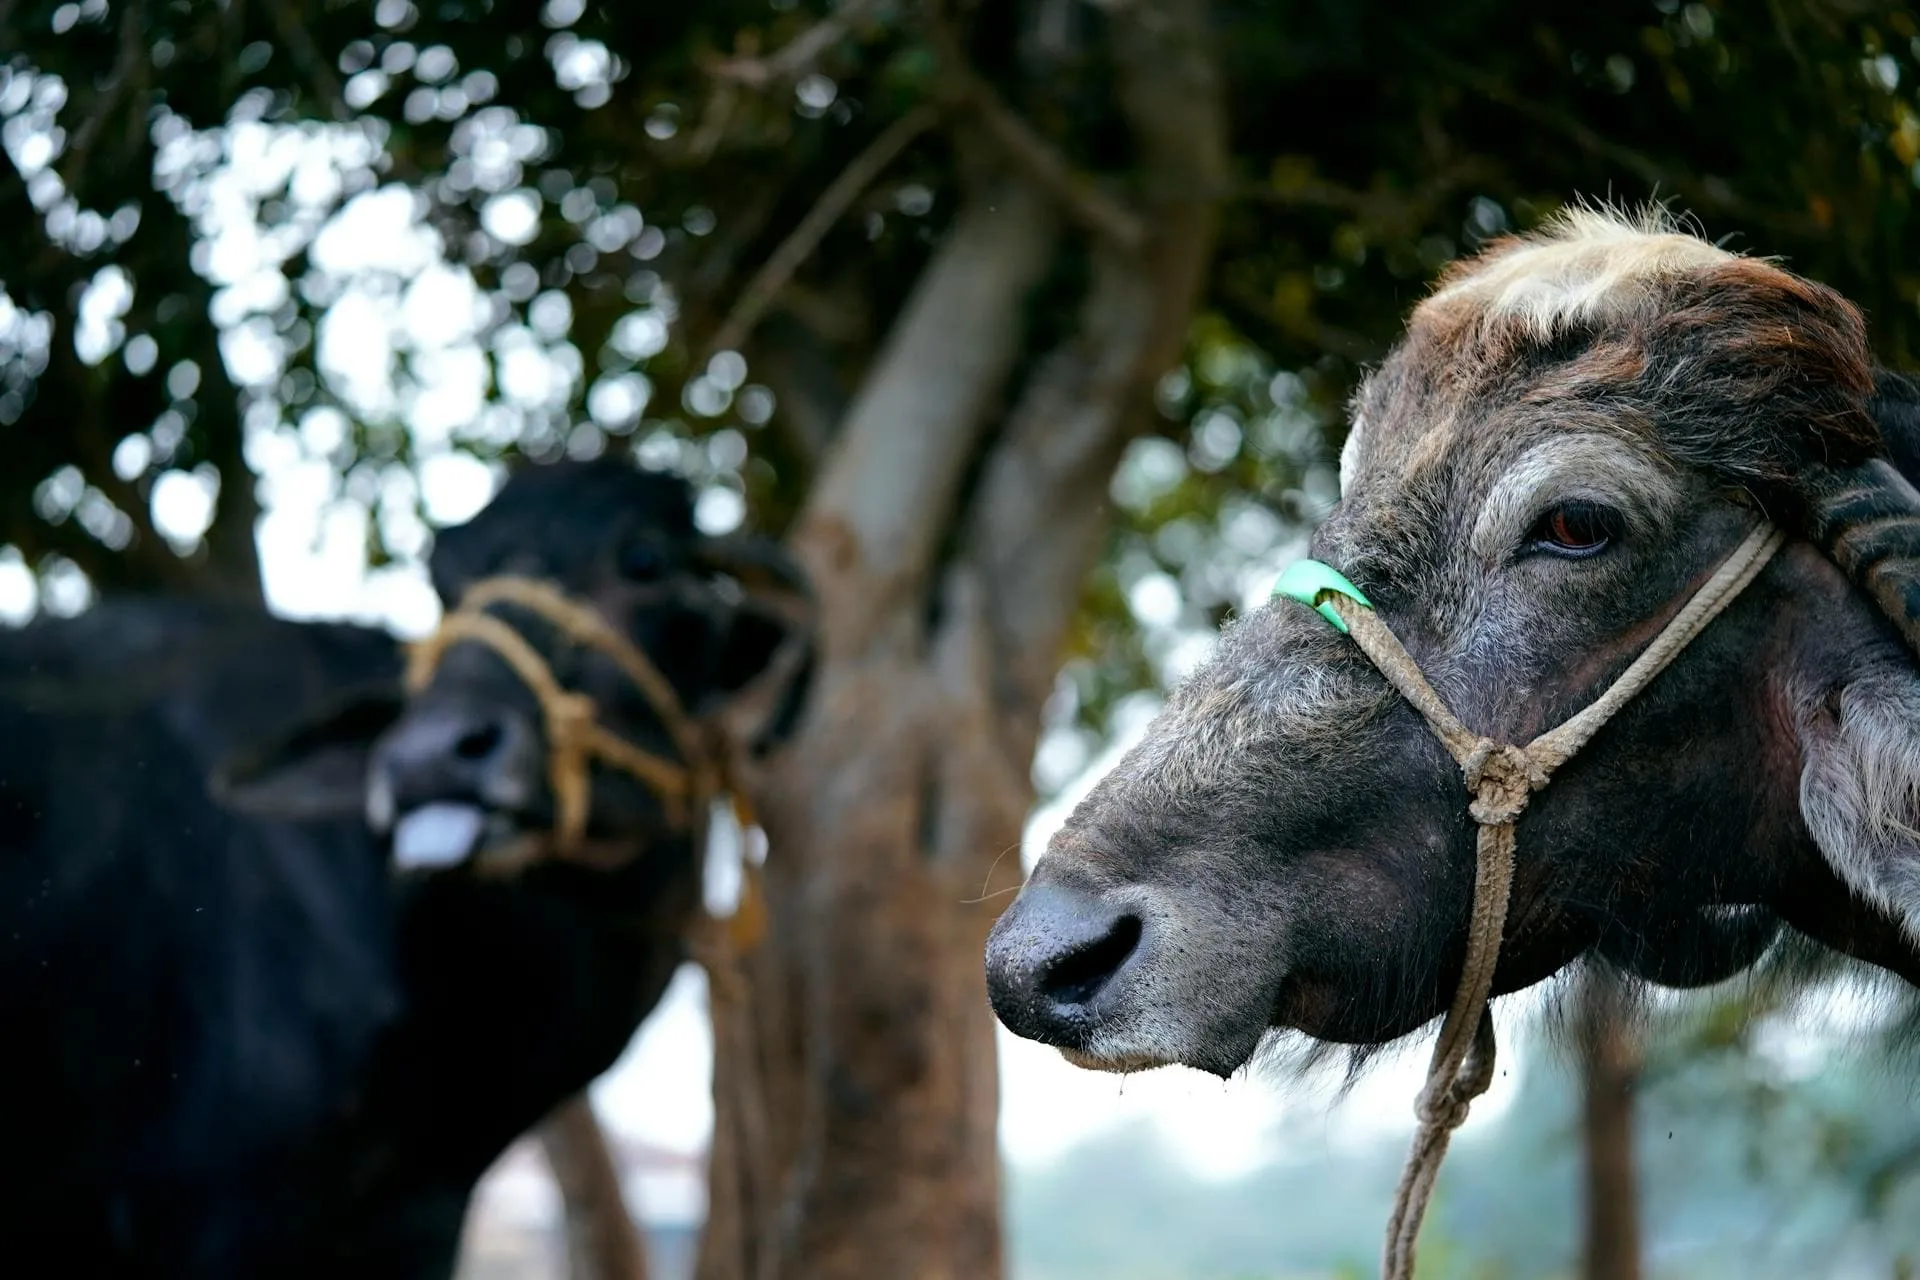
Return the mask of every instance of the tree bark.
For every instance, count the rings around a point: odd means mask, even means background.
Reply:
[[[813,700],[799,735],[754,783],[769,847],[765,876],[770,928],[734,981],[714,981],[716,1129],[701,1280],[888,1278],[991,1280],[1002,1273],[995,1036],[980,957],[985,934],[1004,899],[983,899],[983,887],[1003,856],[1016,852],[1032,797],[1028,762],[1082,584],[1104,545],[1107,482],[1126,441],[1148,420],[1155,381],[1176,363],[1212,251],[1215,195],[1226,188],[1225,126],[1200,3],[1162,0],[1130,6],[1112,20],[1117,87],[1133,128],[1154,233],[1143,253],[1092,245],[1093,274],[1076,325],[1012,389],[1027,299],[1062,235],[1045,192],[1003,173],[976,189],[899,317],[831,448],[791,542],[812,576],[822,622]]]
[[[1595,971],[1583,980],[1576,1017],[1583,1090],[1583,1144],[1585,1157],[1583,1277],[1587,1280],[1639,1280],[1641,1269],[1636,1177],[1634,1165],[1634,1095],[1642,1065],[1642,1051],[1635,1029],[1630,1023],[1619,978]]]
[[[643,1242],[626,1204],[619,1169],[587,1097],[582,1093],[561,1104],[536,1130],[555,1182],[562,1193],[569,1276],[574,1280],[645,1280],[647,1269]]]

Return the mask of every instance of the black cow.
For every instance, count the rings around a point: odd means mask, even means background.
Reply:
[[[0,1201],[0,1239],[84,1274],[253,1275],[357,1269],[381,1275],[448,1274],[471,1187],[506,1144],[612,1064],[679,964],[700,900],[700,860],[691,829],[642,785],[596,768],[586,834],[592,865],[539,856],[505,874],[486,870],[494,847],[523,847],[554,825],[546,728],[523,682],[487,647],[455,644],[415,696],[404,694],[399,648],[381,631],[275,620],[239,606],[132,600],[0,638],[0,922],[0,1144],[17,1176]],[[603,462],[520,470],[474,522],[443,534],[431,562],[436,586],[451,607],[473,581],[504,573],[551,581],[647,653],[695,719],[737,698],[805,639],[802,626],[740,583],[760,574],[797,589],[798,573],[769,546],[700,537],[683,482]],[[536,616],[505,606],[491,611],[525,637],[565,687],[591,697],[601,726],[662,758],[680,755],[653,708],[600,653],[574,645]],[[770,736],[797,715],[804,673],[787,684]],[[423,853],[438,870],[393,876],[389,855]]]

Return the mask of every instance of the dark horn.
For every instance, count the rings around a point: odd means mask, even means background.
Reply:
[[[695,556],[704,568],[731,576],[741,584],[748,608],[759,608],[785,620],[792,631],[784,647],[790,656],[789,674],[777,700],[749,747],[754,757],[762,756],[794,736],[811,692],[817,664],[816,637],[817,605],[811,582],[797,560],[772,539],[743,534],[704,539]]]
[[[1873,459],[1862,466],[1819,474],[1806,488],[1808,535],[1899,629],[1910,650],[1920,656],[1920,491],[1885,459]]]
[[[696,552],[699,563],[707,569],[734,577],[749,594],[771,593],[778,594],[792,593],[811,603],[813,596],[810,580],[797,561],[778,543],[771,539],[746,534],[702,539]]]

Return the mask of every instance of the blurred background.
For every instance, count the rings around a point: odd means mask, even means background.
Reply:
[[[1004,1234],[1007,1274],[1027,1280],[1367,1275],[1410,1124],[1423,1046],[1383,1053],[1360,1076],[1284,1042],[1232,1083],[1174,1070],[1116,1081],[996,1035],[979,989],[978,940],[1020,869],[1235,611],[1257,604],[1335,498],[1343,398],[1444,264],[1575,199],[1665,200],[1706,235],[1832,284],[1865,308],[1882,359],[1920,368],[1920,27],[1910,6],[1859,0],[1645,0],[1564,8],[1484,0],[544,0],[0,0],[0,618],[78,614],[104,594],[160,591],[253,597],[284,616],[367,620],[418,637],[440,616],[422,565],[436,532],[483,507],[512,462],[617,454],[694,480],[702,528],[786,534],[824,581],[829,685],[907,712],[810,731],[769,824],[769,866],[831,847],[866,895],[771,900],[837,940],[787,975],[889,1011],[897,1037],[963,1073],[889,1069],[836,1006],[814,1016],[864,1090],[876,1131],[913,1123],[957,1135],[939,1144],[851,1139],[829,1149],[878,1186],[930,1186],[947,1219],[887,1191],[808,1205],[822,1239],[923,1238],[929,1276],[958,1232]],[[1658,1003],[1640,1030],[1595,985],[1506,1002],[1504,1071],[1443,1175],[1422,1275],[1909,1276],[1920,1262],[1920,1119],[1898,994],[1853,971],[1793,969]],[[708,1205],[714,1059],[701,971],[689,966],[596,1096],[661,1275],[687,1275]],[[559,1195],[532,1144],[508,1152],[474,1201],[463,1276],[562,1276]],[[924,859],[895,857],[911,833],[802,802],[823,774],[945,750],[956,776],[906,784],[938,835]],[[824,529],[851,495],[912,483],[926,454],[952,458],[955,482],[916,504],[901,564],[834,566]],[[907,802],[873,772],[875,811]]]

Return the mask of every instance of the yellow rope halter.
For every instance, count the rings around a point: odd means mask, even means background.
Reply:
[[[670,825],[704,828],[705,809],[719,790],[719,771],[669,683],[645,654],[608,624],[589,606],[576,602],[548,582],[501,575],[476,582],[434,633],[410,648],[406,677],[407,690],[417,693],[426,686],[451,646],[471,640],[492,649],[524,683],[539,704],[548,743],[548,780],[555,799],[555,848],[563,854],[574,850],[584,836],[591,808],[591,767],[596,761],[631,776],[661,798]],[[592,698],[562,686],[548,663],[518,631],[487,609],[505,603],[537,615],[573,642],[598,651],[614,661],[643,696],[671,737],[683,763],[662,757],[632,744],[601,725]]]

